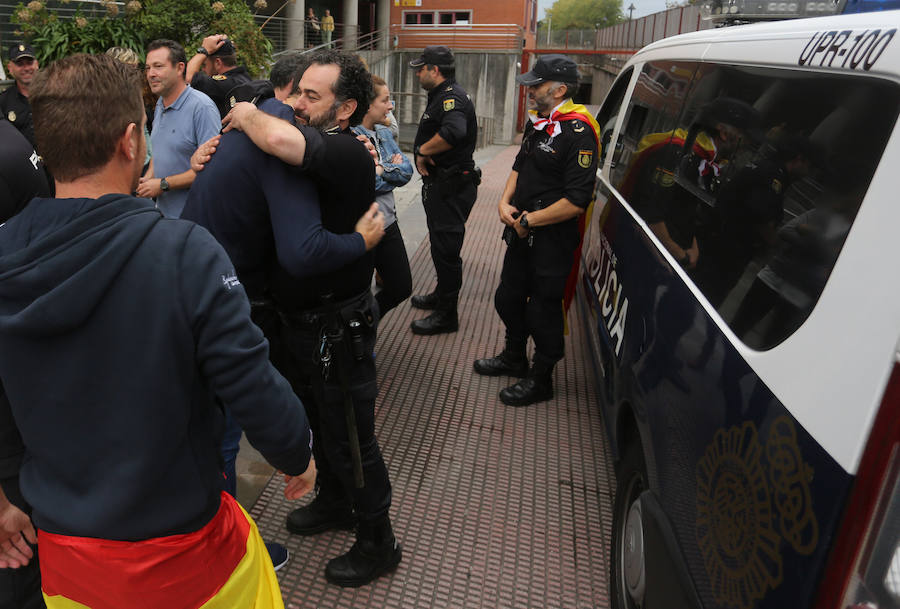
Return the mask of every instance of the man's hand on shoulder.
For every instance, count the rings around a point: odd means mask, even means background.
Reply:
[[[367,252],[373,248],[380,242],[384,235],[384,216],[379,210],[377,203],[372,203],[369,209],[358,221],[354,230],[363,236]]]
[[[199,173],[209,161],[216,150],[221,138],[219,134],[200,145],[191,157],[190,162],[191,169],[195,172]]]
[[[259,111],[257,107],[253,104],[248,102],[238,102],[222,120],[224,134],[233,129],[243,131],[246,124],[250,116]]]

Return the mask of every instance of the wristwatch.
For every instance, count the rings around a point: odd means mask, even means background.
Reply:
[[[528,229],[530,228],[529,223],[527,219],[527,213],[522,213],[519,219],[519,223],[523,228]]]
[[[197,49],[196,53],[202,55],[209,56],[209,51],[206,50],[205,47],[202,46]]]
[[[166,178],[161,178],[160,183],[160,189],[164,192],[168,192],[170,189],[169,183],[168,183]]]

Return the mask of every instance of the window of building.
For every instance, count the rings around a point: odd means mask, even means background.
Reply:
[[[439,12],[439,24],[448,24],[467,25],[471,23],[471,11],[452,11],[448,12]]]
[[[414,12],[410,11],[404,13],[404,24],[411,25],[434,24],[434,12]]]

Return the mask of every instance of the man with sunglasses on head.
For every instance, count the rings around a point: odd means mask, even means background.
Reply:
[[[31,114],[31,109],[28,99],[31,82],[40,67],[33,48],[27,44],[14,44],[10,47],[6,67],[10,76],[15,80],[15,84],[0,94],[0,113],[11,123],[34,145],[34,131]]]

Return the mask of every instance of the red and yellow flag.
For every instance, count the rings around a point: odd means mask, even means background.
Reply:
[[[284,609],[283,601],[270,558],[253,520],[229,494],[222,493],[221,505],[215,517],[204,527],[196,532],[131,542],[75,537],[39,532],[40,562],[43,594],[48,609]]]

